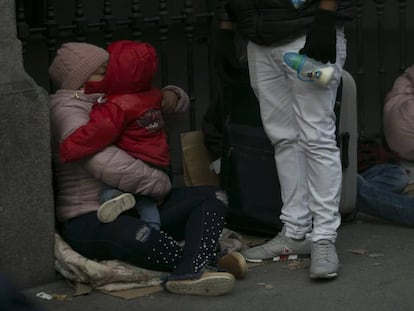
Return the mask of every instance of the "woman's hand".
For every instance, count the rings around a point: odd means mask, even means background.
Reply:
[[[163,96],[161,104],[162,112],[165,113],[172,113],[176,111],[176,107],[179,99],[180,99],[177,93],[170,89],[164,89],[163,91],[162,89]]]
[[[185,91],[181,88],[174,85],[168,85],[162,88],[163,98],[161,104],[162,112],[166,114],[172,113],[183,112],[187,111],[190,105],[190,101],[189,97]]]

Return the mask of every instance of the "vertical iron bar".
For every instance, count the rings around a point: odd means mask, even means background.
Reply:
[[[23,0],[17,0],[17,6],[16,4],[17,10],[16,18],[17,22],[17,35],[22,44],[22,53],[25,54],[25,49],[27,42],[30,37],[30,31],[29,26],[26,20],[25,11],[24,7]]]
[[[400,43],[400,73],[402,73],[406,68],[406,13],[407,1],[405,0],[399,0],[399,6],[398,4],[399,12],[399,33]]]
[[[48,0],[47,3],[47,8],[46,21],[45,23],[46,29],[45,33],[48,49],[49,64],[51,63],[53,58],[55,55],[57,47],[56,46],[57,42],[57,38],[59,34],[58,26],[56,20],[55,12],[54,8],[54,4],[53,0]],[[54,89],[52,82],[50,82],[50,90]]]
[[[142,37],[142,31],[141,31],[143,23],[143,16],[141,12],[140,5],[140,1],[138,0],[132,0],[131,10],[131,14],[129,18],[130,22],[130,27],[132,31],[132,39],[136,41],[140,41]]]
[[[161,64],[161,71],[162,85],[168,85],[168,64],[167,51],[168,51],[167,47],[168,33],[169,31],[168,26],[170,21],[169,18],[167,6],[167,0],[159,0],[159,29],[161,45],[161,58],[160,56]]]
[[[208,36],[207,46],[208,52],[208,62],[209,84],[209,98],[214,98],[213,93],[217,89],[216,83],[214,83],[216,76],[216,70],[214,62],[214,54],[213,56],[214,51],[213,47],[216,43],[213,41],[215,31],[217,30],[217,18],[215,15],[216,8],[215,4],[219,1],[207,0],[207,4],[206,7],[208,11],[207,13],[213,13],[210,18],[207,19],[208,27],[209,31]]]
[[[193,7],[193,0],[185,0],[184,3],[183,13],[184,17],[185,32],[187,52],[187,64],[188,86],[188,93],[190,100],[190,130],[195,130],[196,126],[196,113],[195,109],[194,88],[194,57],[193,53],[194,49],[194,31],[195,17]]]
[[[56,48],[58,33],[58,27],[57,25],[55,13],[53,0],[48,0],[47,3],[47,8],[46,21],[45,23],[46,29],[45,33],[48,49],[49,64],[51,63],[53,58],[55,55],[57,47]],[[54,87],[51,81],[50,82],[50,90],[53,91]]]
[[[215,10],[215,5],[217,1],[207,0],[206,1],[206,8],[207,12],[205,13],[209,13]]]
[[[86,41],[87,25],[87,21],[85,17],[84,10],[84,5],[82,0],[76,0],[76,5],[75,18],[73,22],[74,26],[75,26],[73,30],[75,37],[77,41],[82,42]]]
[[[357,91],[357,97],[358,121],[358,132],[360,136],[364,136],[366,131],[365,126],[365,120],[364,93],[364,78],[365,74],[364,65],[364,48],[363,41],[364,43],[363,32],[363,24],[362,20],[363,12],[363,0],[357,0],[356,4],[357,12],[356,16],[357,36],[357,43],[356,41],[357,49],[357,78],[356,76],[358,86]]]
[[[112,14],[111,1],[107,0],[105,0],[104,3],[103,13],[103,17],[101,20],[102,24],[102,28],[104,35],[105,44],[108,45],[110,44],[113,38],[113,33],[115,29],[116,25],[115,24],[115,20]]]
[[[385,98],[385,84],[384,76],[385,78],[384,55],[384,4],[385,0],[373,0],[376,4],[377,19],[378,35],[378,44],[379,66],[379,75],[380,101],[379,99],[380,105],[380,130],[379,134],[383,134],[383,102]]]

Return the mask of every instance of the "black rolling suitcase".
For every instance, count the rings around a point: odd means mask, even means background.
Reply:
[[[221,187],[227,191],[229,199],[226,221],[228,228],[248,233],[274,235],[283,228],[279,218],[282,205],[273,148],[264,131],[260,116],[259,103],[249,83],[247,68],[241,75],[241,79],[236,83],[224,83],[222,88],[219,111],[222,125],[220,129],[221,135],[221,160],[220,179]],[[205,142],[209,143],[208,134]]]
[[[233,83],[223,83],[217,100],[213,102],[206,114],[204,121],[203,128],[206,146],[214,156],[214,158],[221,157],[220,180],[221,187],[227,191],[229,198],[226,221],[229,228],[235,230],[252,233],[273,234],[279,232],[282,226],[279,218],[282,205],[280,195],[280,191],[272,145],[264,132],[260,116],[259,104],[253,91],[250,86],[247,65],[241,78]]]
[[[226,151],[222,158],[221,167],[221,187],[227,191],[229,198],[229,203],[227,211],[227,225],[230,229],[252,233],[274,234],[280,231],[282,227],[279,217],[282,205],[282,201],[280,195],[280,187],[274,157],[274,151],[262,127],[257,127],[229,122],[226,125],[225,141]]]

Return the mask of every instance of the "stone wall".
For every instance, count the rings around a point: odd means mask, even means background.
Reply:
[[[54,214],[52,180],[48,105],[47,92],[38,86],[30,76],[24,71],[20,42],[16,36],[14,0],[0,0],[0,144],[1,148],[0,159],[0,273],[7,275],[19,286],[24,288],[53,280],[55,276],[54,267]]]

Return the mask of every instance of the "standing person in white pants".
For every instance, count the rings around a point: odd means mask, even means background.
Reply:
[[[220,22],[223,29],[228,33],[237,26],[237,30],[249,39],[247,50],[251,85],[260,103],[261,116],[265,130],[274,147],[283,203],[281,219],[285,227],[277,236],[265,244],[244,250],[243,254],[248,262],[276,261],[311,256],[310,278],[333,278],[337,276],[339,262],[335,246],[340,219],[339,207],[342,177],[339,149],[336,144],[334,107],[337,90],[346,56],[346,41],[343,30],[343,23],[352,18],[354,4],[347,0],[307,0],[302,3],[279,0],[264,2],[253,0],[228,0],[224,6],[228,14],[229,20]],[[329,63],[334,69],[333,79],[326,85],[321,85],[299,79],[297,73],[284,62],[283,57],[286,52],[296,52],[323,63]],[[228,55],[231,44],[227,44],[226,49],[218,43]]]

